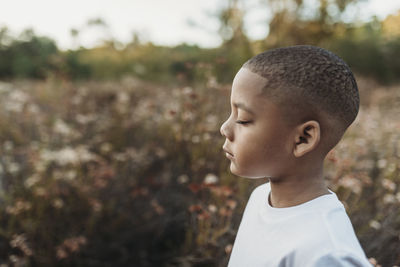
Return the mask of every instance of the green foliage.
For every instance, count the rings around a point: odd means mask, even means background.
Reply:
[[[83,53],[83,51],[66,51],[63,57],[63,61],[64,61],[61,66],[59,66],[60,71],[69,78],[74,80],[81,79],[86,79],[91,77],[92,73],[92,69],[90,65],[88,64],[83,63],[79,55]]]
[[[392,60],[398,58],[400,49],[400,37],[391,38],[389,39],[384,36],[381,29],[381,23],[378,21],[374,21],[357,28],[347,29],[345,34],[341,37],[332,40],[327,46],[343,58],[351,67],[354,71],[366,76],[373,77],[377,80],[383,83],[391,83],[399,81],[400,65],[398,60]]]
[[[238,8],[238,1],[230,1],[229,6],[218,14],[221,23],[220,34],[224,42],[220,47],[209,49],[200,48],[196,46],[184,44],[173,47],[158,46],[151,43],[141,43],[138,37],[122,48],[116,41],[106,41],[101,46],[90,49],[81,48],[76,50],[59,51],[52,39],[37,36],[31,31],[27,30],[17,39],[10,36],[6,27],[0,31],[0,78],[45,78],[55,76],[70,80],[85,79],[107,80],[130,76],[166,84],[202,84],[210,82],[210,79],[221,83],[230,83],[234,75],[244,62],[255,54],[267,49],[285,45],[306,44],[318,45],[332,50],[342,57],[356,73],[373,77],[381,82],[388,83],[399,81],[400,73],[399,61],[393,59],[399,56],[400,39],[397,27],[399,15],[393,15],[383,21],[374,20],[361,26],[356,26],[333,20],[333,10],[342,12],[351,1],[335,1],[335,8],[324,7],[328,13],[321,15],[316,8],[314,15],[304,16],[306,5],[301,1],[296,2],[297,8],[293,10],[284,5],[280,5],[273,1],[269,4],[276,9],[269,26],[270,32],[266,40],[250,41],[247,37],[243,28],[244,13]],[[78,31],[73,29],[74,38],[78,36]],[[94,20],[95,26],[102,21]]]
[[[0,47],[0,56],[2,59],[0,63],[0,77],[20,77],[24,78],[28,77],[35,78],[42,78],[46,77],[48,73],[54,69],[52,62],[52,58],[59,52],[54,41],[46,37],[40,37],[35,35],[33,31],[27,30],[22,34],[20,39],[13,40],[10,44],[2,44]]]

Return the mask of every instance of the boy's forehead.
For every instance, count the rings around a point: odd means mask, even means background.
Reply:
[[[260,96],[263,92],[263,90],[268,80],[260,75],[255,73],[248,69],[242,67],[237,73],[233,81],[232,86],[232,94],[239,96],[245,95],[250,96]]]
[[[256,73],[255,73],[248,69],[242,67],[237,73],[233,81],[232,88],[239,87],[251,88],[255,88],[261,90],[263,89],[268,80],[265,78]]]

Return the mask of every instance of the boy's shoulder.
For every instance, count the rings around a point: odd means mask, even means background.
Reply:
[[[347,266],[345,265],[323,265],[335,261],[358,261],[364,264],[353,266],[370,266],[365,264],[366,257],[355,235],[354,230],[342,204],[338,199],[335,193],[331,191],[331,194],[322,196],[297,206],[286,208],[272,208],[267,201],[270,190],[269,182],[258,186],[253,190],[245,210],[239,230],[235,253],[239,250],[259,250],[268,263],[268,256],[261,251],[270,251],[269,255],[286,260],[293,260],[306,263],[315,262],[316,266]],[[243,240],[253,240],[250,244]],[[265,236],[265,239],[260,239],[259,236]]]

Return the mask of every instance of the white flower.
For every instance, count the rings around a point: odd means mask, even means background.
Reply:
[[[113,148],[111,143],[105,142],[106,143],[102,143],[100,147],[100,149],[103,153],[107,153],[111,151],[112,149]]]
[[[390,191],[394,191],[396,188],[396,184],[392,181],[386,178],[382,180],[382,186],[386,189]]]
[[[6,93],[12,90],[13,89],[12,84],[4,82],[1,82],[0,80],[0,93]]]
[[[57,198],[53,200],[52,205],[56,208],[58,209],[63,207],[64,205],[64,201],[62,199],[58,198]]]
[[[190,87],[184,87],[183,90],[183,94],[188,95],[192,93],[193,91],[194,90]]]
[[[208,173],[204,179],[204,184],[214,184],[218,182],[218,177],[214,174],[209,173],[209,175]]]
[[[375,220],[371,220],[369,224],[370,227],[375,229],[378,230],[381,228],[381,224],[377,221]]]
[[[191,141],[194,143],[199,143],[200,141],[200,137],[198,135],[194,135],[193,137],[192,135]]]
[[[98,159],[96,155],[88,151],[86,147],[82,145],[74,149],[75,148],[67,147],[57,151],[44,150],[42,151],[40,156],[43,161],[48,162],[55,162],[63,166],[69,164],[74,164],[86,162]]]
[[[346,188],[351,189],[354,193],[359,194],[361,193],[362,189],[362,185],[361,181],[354,177],[347,175],[346,175],[339,180],[338,185],[342,186]]]
[[[379,161],[378,159],[378,164],[377,164],[379,168],[385,168],[387,164],[387,161],[384,159],[380,159]]]
[[[86,124],[91,122],[95,120],[96,120],[96,116],[95,114],[85,115],[81,114],[77,114],[76,117],[76,121],[81,124]]]
[[[210,204],[208,207],[208,210],[212,213],[218,212],[217,211],[218,209],[217,208],[214,204]]]
[[[36,183],[40,181],[40,176],[37,174],[35,174],[26,179],[24,183],[25,187],[29,188],[36,184]]]
[[[12,141],[7,140],[7,141],[4,142],[3,146],[5,151],[11,151],[13,149],[14,145]]]
[[[53,127],[54,132],[58,133],[62,135],[66,135],[67,136],[72,134],[73,132],[73,131],[70,127],[70,126],[66,124],[63,120],[59,119],[57,119]]]
[[[13,112],[17,112],[17,113],[21,112],[23,108],[25,103],[27,103],[27,102],[29,98],[28,94],[19,90],[14,89],[8,96],[8,100],[5,103],[4,108],[9,111]]]
[[[396,198],[399,203],[400,201],[400,193],[399,191],[396,195]]]
[[[16,162],[10,162],[8,167],[8,171],[12,174],[17,174],[15,173],[19,172],[20,168],[20,165]]]
[[[396,197],[394,195],[390,194],[386,194],[383,199],[383,202],[386,204],[390,204],[396,202]]]
[[[130,100],[130,98],[129,94],[123,91],[119,91],[117,95],[117,101],[121,104],[128,104]]]
[[[177,179],[177,182],[181,184],[183,184],[187,182],[188,182],[189,178],[188,176],[189,175],[184,174],[180,175]]]

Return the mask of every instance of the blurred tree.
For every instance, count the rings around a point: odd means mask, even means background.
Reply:
[[[111,43],[115,42],[114,38],[113,38],[111,30],[108,24],[106,21],[99,17],[97,18],[90,19],[87,21],[87,25],[88,29],[93,28],[93,29],[97,28],[101,30],[105,37],[104,38],[102,41],[104,43]]]
[[[383,37],[392,38],[398,38],[400,35],[400,10],[394,15],[390,15],[385,19],[382,22],[382,34],[385,36]]]
[[[3,48],[10,45],[12,41],[12,39],[9,33],[9,31],[8,27],[4,26],[0,28],[0,48]]]
[[[337,30],[344,26],[343,17],[345,12],[348,7],[364,0],[320,0],[314,1],[318,4],[314,7],[309,1],[301,0],[264,0],[265,4],[271,9],[272,18],[269,24],[269,34],[266,39],[265,48],[307,43],[312,44],[320,44],[333,36]]]
[[[4,29],[0,35],[0,55],[2,59],[0,66],[0,77],[21,77],[44,78],[48,73],[54,69],[51,58],[58,53],[58,49],[54,41],[47,37],[36,36],[32,29],[28,29],[21,33],[19,38],[6,41],[6,45],[3,45],[7,31]]]
[[[79,37],[80,31],[77,29],[76,28],[72,28],[70,31],[70,34],[72,38],[73,41],[73,45],[76,49],[79,45]]]
[[[232,80],[233,76],[244,62],[253,55],[250,42],[244,31],[244,20],[245,10],[239,5],[241,4],[240,0],[228,0],[227,6],[219,11],[217,16],[220,22],[219,33],[223,43],[219,49],[218,56],[216,60],[215,69],[217,77],[219,77],[222,82],[229,82]]]
[[[10,77],[12,74],[10,66],[10,63],[12,59],[12,57],[10,53],[8,53],[9,47],[12,42],[13,38],[9,35],[9,31],[8,28],[4,26],[4,27],[0,28],[0,59],[1,57],[0,64],[0,77]]]

